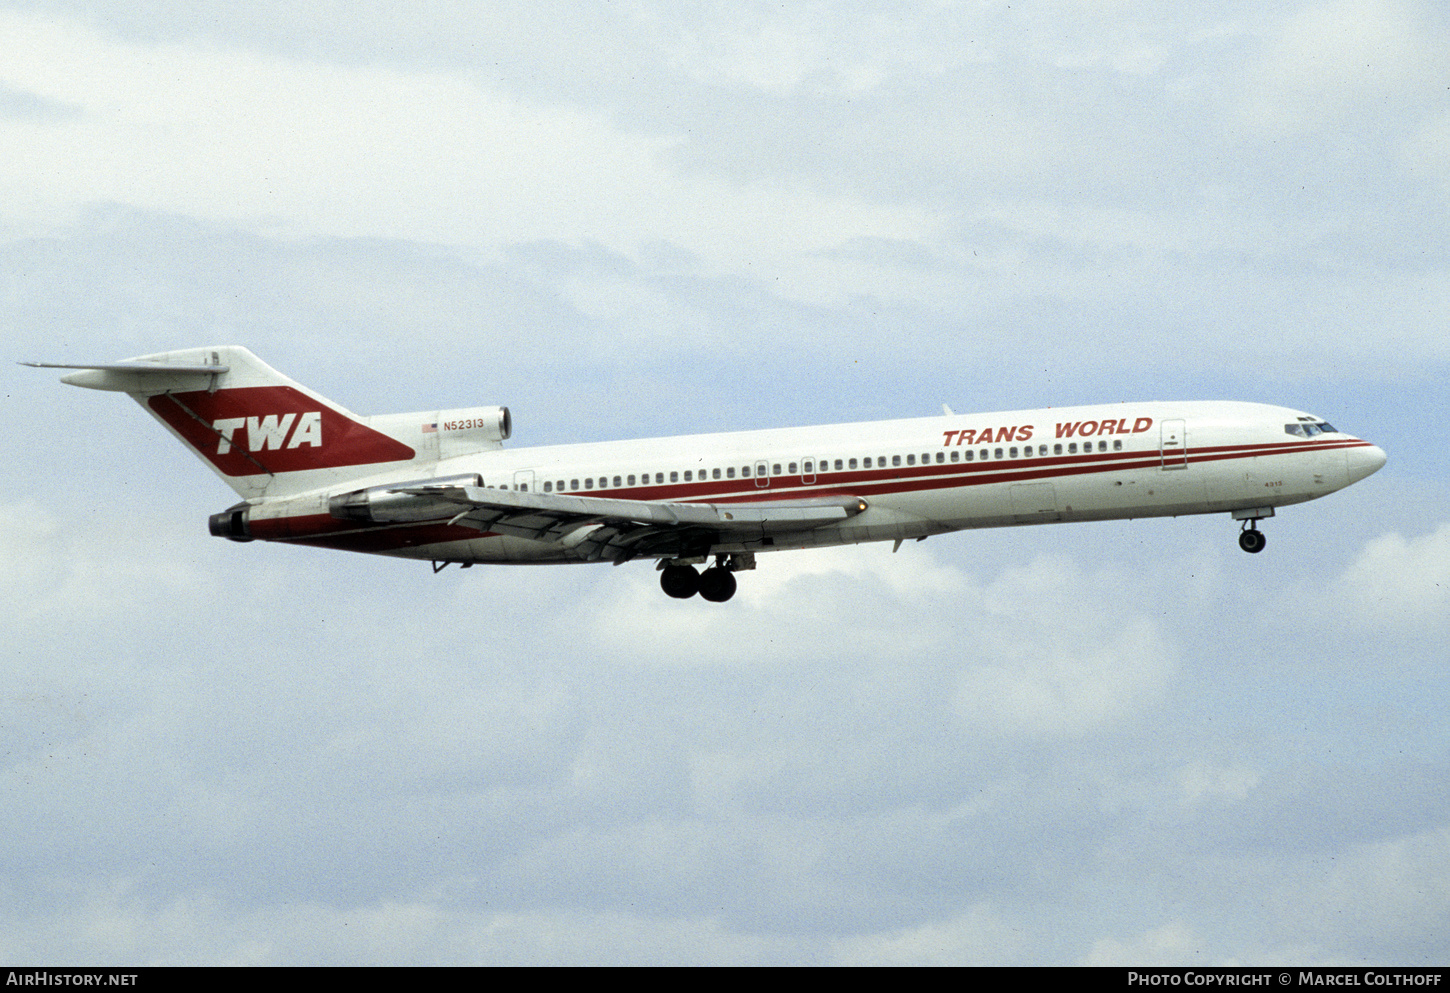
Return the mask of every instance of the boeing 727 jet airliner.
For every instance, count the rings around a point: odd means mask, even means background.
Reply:
[[[421,559],[445,565],[657,561],[666,594],[725,602],[736,590],[735,572],[754,569],[758,552],[889,540],[896,542],[972,528],[1223,512],[1241,522],[1240,546],[1256,554],[1266,543],[1257,523],[1282,507],[1322,497],[1371,475],[1387,461],[1383,450],[1300,410],[1241,402],[1151,402],[933,417],[877,422],[505,450],[512,427],[507,407],[484,407],[375,416],[356,415],[277,372],[241,346],[217,346],[161,353],[115,363],[79,366],[32,365],[81,370],[62,377],[67,384],[128,393],[226,481],[244,500],[210,519],[211,534],[239,541],[276,541]]]

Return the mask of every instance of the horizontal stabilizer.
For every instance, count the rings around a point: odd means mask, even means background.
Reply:
[[[81,370],[61,378],[63,383],[93,389],[132,393],[148,393],[205,386],[207,381],[198,377],[221,376],[229,371],[229,366],[224,364],[171,363],[159,361],[130,360],[117,362],[89,364],[72,364],[37,362],[21,362],[26,366],[38,368],[69,369]]]

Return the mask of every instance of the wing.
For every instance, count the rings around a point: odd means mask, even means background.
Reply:
[[[853,495],[804,500],[714,504],[640,501],[495,489],[445,480],[369,488],[333,498],[329,505],[333,516],[381,523],[445,519],[486,532],[559,543],[585,561],[609,560],[617,564],[642,556],[685,556],[706,554],[713,545],[759,539],[769,535],[804,531],[845,521],[866,509],[866,501]]]

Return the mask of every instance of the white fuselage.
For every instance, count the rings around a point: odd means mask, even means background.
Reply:
[[[1384,464],[1385,454],[1370,443],[1335,430],[1303,412],[1269,405],[1233,402],[1156,402],[1061,408],[488,451],[438,460],[426,477],[478,474],[486,487],[650,502],[724,504],[850,496],[863,498],[868,509],[839,524],[713,545],[710,555],[917,538],[967,528],[1224,512],[1247,518],[1271,516],[1273,508],[1315,499],[1363,478]],[[251,503],[251,536],[447,562],[538,563],[579,561],[565,541],[540,541],[487,533],[442,520],[379,525],[337,521],[326,509],[336,487]],[[349,480],[345,489],[419,480],[417,466]]]

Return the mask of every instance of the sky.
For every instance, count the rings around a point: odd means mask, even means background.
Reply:
[[[891,3],[139,3],[0,0],[0,394],[7,431],[0,468],[0,961],[81,964],[1445,964],[1450,955],[1450,478],[1429,437],[1450,421],[1450,18],[1443,4],[1369,0],[1168,5],[1133,0]],[[1365,482],[1266,521],[1267,551],[1244,556],[1227,516],[986,530],[910,542],[764,555],[728,605],[665,598],[649,565],[430,571],[425,563],[210,538],[205,521],[235,496],[126,397],[70,388],[18,361],[97,362],[203,344],[243,344],[291,377],[362,414],[506,403],[518,446],[967,412],[1157,399],[1240,399],[1303,408],[1385,448],[1389,465]]]

